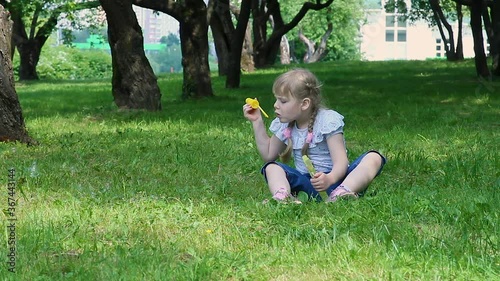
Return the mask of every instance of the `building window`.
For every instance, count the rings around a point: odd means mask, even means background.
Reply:
[[[386,27],[390,28],[394,28],[395,26],[395,16],[386,16]]]
[[[398,36],[397,41],[400,42],[406,42],[406,30],[398,30]]]
[[[436,38],[435,40],[436,44],[436,57],[440,58],[445,56],[445,52],[443,43],[441,39],[440,38]]]
[[[398,20],[398,27],[401,28],[406,28],[407,26],[406,19],[405,21],[404,17],[399,17],[397,18]]]
[[[382,1],[380,0],[365,0],[364,5],[366,9],[382,9]]]
[[[394,40],[394,30],[386,30],[386,42],[393,42]]]
[[[386,42],[407,42],[407,26],[405,18],[395,15],[387,15],[386,18]]]

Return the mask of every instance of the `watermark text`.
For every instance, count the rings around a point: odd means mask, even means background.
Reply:
[[[16,230],[16,221],[17,223],[16,210],[17,205],[16,196],[16,172],[14,168],[10,168],[8,171],[8,181],[6,193],[7,193],[7,206],[6,210],[7,222],[7,267],[9,272],[16,273],[16,243],[17,239]]]

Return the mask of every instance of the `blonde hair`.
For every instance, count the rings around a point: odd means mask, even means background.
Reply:
[[[299,100],[302,100],[306,98],[310,99],[310,105],[312,110],[308,126],[308,133],[312,133],[315,120],[319,109],[323,107],[320,88],[321,88],[321,84],[315,75],[307,69],[296,68],[282,74],[275,80],[272,89],[274,94],[287,97],[292,97]],[[288,138],[287,148],[280,154],[280,160],[287,163],[290,159],[292,148],[292,142],[291,138]],[[302,155],[308,155],[309,143],[307,140],[302,148]],[[292,130],[295,125],[295,121],[291,121],[288,126],[288,130]]]

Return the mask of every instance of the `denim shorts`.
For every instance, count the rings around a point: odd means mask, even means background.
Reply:
[[[310,198],[314,198],[318,201],[322,201],[322,199],[317,190],[315,190],[310,181],[311,177],[308,173],[303,174],[294,168],[283,163],[274,161],[270,161],[272,162],[268,162],[262,167],[261,171],[267,183],[267,179],[265,175],[265,168],[270,164],[276,164],[283,168],[286,174],[287,179],[290,185],[292,194],[297,195],[301,191],[302,191],[308,194]],[[356,168],[361,161],[367,154],[372,152],[376,153],[380,155],[382,159],[382,164],[379,170],[376,175],[377,176],[380,174],[387,160],[382,154],[375,150],[371,150],[364,153],[352,162],[350,163],[347,171],[345,176],[337,182],[330,186],[326,191],[328,195],[336,188],[340,185],[347,175]],[[358,194],[358,195],[363,197],[364,191]]]

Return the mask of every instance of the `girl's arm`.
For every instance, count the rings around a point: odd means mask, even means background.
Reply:
[[[285,144],[275,136],[269,137],[267,133],[267,130],[262,119],[261,114],[259,110],[252,109],[249,105],[244,105],[243,108],[244,115],[248,120],[252,122],[256,143],[259,153],[261,157],[265,162],[272,161],[276,160],[281,152],[286,148]]]
[[[332,171],[328,175],[330,181],[328,187],[333,184],[344,178],[346,174],[349,165],[349,161],[347,155],[343,134],[339,133],[332,136],[327,139],[327,142],[330,153],[331,158],[333,163],[334,163]]]
[[[349,163],[344,142],[343,134],[335,134],[327,139],[327,143],[329,150],[331,158],[334,164],[331,172],[327,174],[320,172],[315,174],[314,178],[311,179],[311,183],[317,191],[323,191],[327,189],[333,184],[344,178],[348,168]]]
[[[272,161],[276,160],[281,152],[286,148],[286,145],[279,139],[273,134],[270,138],[267,134],[267,130],[264,125],[262,118],[260,121],[252,122],[256,143],[259,152],[262,158],[265,162]]]

